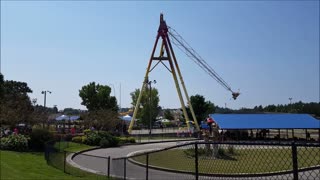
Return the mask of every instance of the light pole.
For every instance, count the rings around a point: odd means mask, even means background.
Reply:
[[[33,106],[35,106],[37,101],[37,98],[33,98],[32,101]]]
[[[288,98],[290,101],[290,113],[292,113],[292,99],[294,98],[290,97]]]
[[[149,115],[149,136],[151,136],[152,124],[152,96],[151,91],[152,93],[152,88],[151,84],[153,83],[156,84],[156,80],[150,81],[149,82],[148,78],[146,83],[149,85],[149,108],[150,106]]]
[[[44,111],[46,111],[46,96],[47,92],[51,94],[53,92],[46,90],[41,92],[43,95],[44,93]],[[45,123],[43,120],[43,129],[45,127]],[[47,123],[49,129],[49,124],[47,121],[48,125]]]
[[[53,92],[46,90],[41,92],[43,95],[44,93],[44,108],[46,108],[46,96],[47,92],[51,94]]]

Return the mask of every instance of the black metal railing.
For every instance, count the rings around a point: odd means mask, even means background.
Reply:
[[[65,141],[51,141],[46,144],[45,153],[45,158],[48,164],[66,173],[77,177],[93,179],[107,179],[107,177],[110,177],[110,160],[111,160],[110,156],[96,156],[88,154],[76,152],[71,149],[76,143]],[[72,157],[77,156],[77,162],[74,161]],[[81,166],[77,164],[85,164]]]
[[[125,179],[129,177],[140,179],[231,179],[295,179],[319,179],[320,163],[320,145],[302,144],[254,143],[216,143],[194,142],[149,152],[138,153],[128,157],[114,158],[112,161],[115,176]]]
[[[79,172],[79,168],[98,174],[97,178],[113,176],[119,179],[162,179],[194,179],[198,180],[205,179],[291,179],[295,180],[302,179],[320,179],[320,144],[276,143],[230,142],[228,143],[195,141],[197,142],[180,142],[174,146],[156,150],[152,149],[148,149],[133,153],[128,156],[111,159],[106,153],[104,156],[96,156],[86,152],[78,153],[68,151],[66,147],[71,146],[63,142],[57,143],[48,143],[45,155],[48,163],[62,170],[67,173],[83,177],[84,171]],[[56,148],[60,146],[65,149]]]

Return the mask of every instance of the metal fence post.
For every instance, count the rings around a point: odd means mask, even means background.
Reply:
[[[198,180],[198,175],[199,177],[198,170],[198,144],[199,143],[195,142],[195,179]]]
[[[110,156],[108,156],[108,163],[107,176],[110,177]]]
[[[147,152],[146,157],[146,180],[148,180],[148,171],[149,159],[149,155]]]
[[[66,151],[64,151],[64,163],[63,170],[64,168],[64,173],[66,173]]]
[[[126,158],[124,158],[124,180],[126,179]]]
[[[47,165],[49,163],[50,153],[50,149],[48,147],[46,154],[47,152],[47,160],[46,158],[47,161]]]
[[[292,146],[292,155],[293,171],[293,178],[294,180],[298,180],[298,167],[297,152],[297,147],[295,143],[293,141]]]

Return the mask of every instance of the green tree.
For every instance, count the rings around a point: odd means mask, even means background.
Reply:
[[[139,109],[136,118],[141,120],[141,123],[145,125],[149,125],[151,118],[153,124],[159,112],[159,99],[158,90],[155,88],[151,88],[151,92],[150,92],[150,88],[146,88],[146,89],[142,95],[140,102],[140,104],[138,107]],[[132,99],[132,103],[131,103],[135,108],[136,103],[140,93],[140,89],[136,89],[135,91],[130,93]],[[151,93],[151,104],[150,101],[150,95]]]
[[[32,93],[32,90],[28,87],[27,83],[23,82],[3,80],[2,74],[0,79],[0,83],[2,87],[2,92],[1,96],[2,96],[0,103],[0,123],[2,124],[6,124],[12,126],[14,126],[19,123],[29,123],[33,121],[32,117],[33,109],[30,98],[29,99],[28,93]]]
[[[202,121],[210,114],[215,112],[215,107],[213,103],[209,101],[206,101],[204,97],[201,95],[196,94],[195,96],[191,96],[190,99],[191,104],[193,108],[194,112],[198,122],[199,125],[201,121]],[[190,112],[190,108],[188,107],[187,109],[189,118],[192,118],[192,116]]]
[[[79,91],[79,95],[82,100],[81,104],[87,107],[89,113],[82,114],[81,116],[84,120],[85,124],[89,127],[93,126],[100,130],[114,130],[115,126],[120,122],[120,120],[117,113],[118,109],[117,102],[116,98],[114,96],[110,96],[111,89],[108,85],[103,85],[95,84],[95,82],[92,82],[87,85],[83,86]]]
[[[110,109],[100,109],[102,110],[98,110],[89,112],[81,113],[81,120],[82,118],[86,127],[95,127],[100,130],[104,130],[111,131],[115,130],[116,126],[120,123],[120,121],[118,117],[118,113]]]
[[[71,115],[79,115],[80,114],[80,110],[71,108],[65,108],[63,111],[64,114]]]
[[[4,77],[0,72],[0,103],[4,95]]]
[[[110,86],[97,84],[94,82],[92,82],[87,85],[83,86],[79,91],[79,96],[80,96],[82,100],[81,104],[85,106],[86,106],[89,111],[94,111],[104,109],[104,110],[109,109],[110,109],[116,112],[118,111],[117,101],[115,97],[114,96],[110,96],[111,90]]]
[[[173,120],[174,118],[174,117],[170,109],[166,109],[164,112],[164,118],[166,119]]]
[[[54,105],[53,109],[53,113],[58,113],[58,110],[57,105]]]

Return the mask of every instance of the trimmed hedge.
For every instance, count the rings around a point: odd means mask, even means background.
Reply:
[[[134,137],[120,137],[119,140],[119,144],[134,143],[136,143],[136,141]]]
[[[29,144],[32,149],[38,151],[43,151],[45,147],[45,143],[51,140],[53,140],[53,134],[46,129],[33,129],[31,134],[30,135],[30,139]]]
[[[104,131],[88,131],[90,132],[86,132],[86,136],[84,137],[82,137],[82,143],[86,144],[91,146],[112,147],[118,146],[119,142],[119,139],[113,136],[109,133]]]
[[[103,148],[112,147],[118,146],[119,144],[134,143],[136,142],[134,137],[116,137],[109,133],[110,132],[102,131],[87,131],[84,136],[76,136],[72,138],[72,142],[86,144],[92,146],[99,146]]]
[[[82,143],[82,136],[76,136],[72,138],[72,142],[78,143]]]

